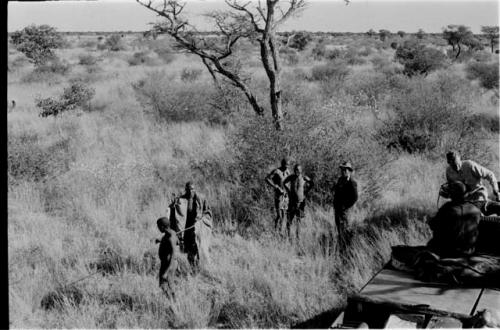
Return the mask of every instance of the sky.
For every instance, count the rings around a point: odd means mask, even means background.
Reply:
[[[291,18],[280,30],[298,30],[340,32],[365,32],[371,29],[378,30],[385,29],[395,32],[399,30],[414,32],[421,28],[426,32],[441,33],[442,28],[450,24],[462,24],[470,27],[474,33],[479,33],[482,25],[499,25],[499,0],[412,0],[351,0],[348,6],[343,0],[309,0],[307,8],[297,17]],[[131,0],[75,0],[71,1],[19,2],[8,1],[8,32],[16,31],[30,24],[48,24],[55,27],[60,31],[101,31],[105,32],[118,31],[144,31],[150,28],[148,23],[160,20],[155,14]],[[189,16],[191,21],[201,30],[213,30],[204,18],[202,14],[208,11],[226,8],[223,0],[187,0],[185,11]]]

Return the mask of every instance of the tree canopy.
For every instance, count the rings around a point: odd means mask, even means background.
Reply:
[[[54,49],[60,48],[63,44],[64,40],[61,35],[57,32],[55,28],[48,25],[30,25],[19,31],[12,33],[11,37],[11,41],[13,45],[37,66],[43,65],[48,61],[56,58],[54,51]]]

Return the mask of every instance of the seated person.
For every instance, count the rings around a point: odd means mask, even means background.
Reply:
[[[430,220],[429,224],[434,236],[432,237],[427,246],[442,257],[447,257],[469,255],[474,253],[477,239],[479,234],[478,227],[481,216],[481,212],[479,208],[473,204],[464,200],[467,190],[465,185],[459,181],[451,181],[448,186],[448,193],[451,200],[440,207],[435,217]]]

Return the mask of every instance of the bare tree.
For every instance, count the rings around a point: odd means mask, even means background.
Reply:
[[[205,15],[215,23],[219,33],[219,38],[202,37],[182,14],[186,4],[179,0],[161,0],[160,4],[154,5],[152,0],[135,0],[140,4],[164,18],[164,22],[155,25],[155,30],[161,33],[166,33],[175,39],[179,48],[199,56],[209,71],[216,83],[218,74],[225,77],[230,83],[240,89],[244,93],[256,114],[263,115],[264,109],[257,100],[246,79],[236,70],[224,64],[234,52],[236,44],[243,39],[248,39],[258,42],[260,50],[260,59],[265,70],[269,83],[269,99],[272,116],[277,130],[283,130],[282,94],[280,78],[281,67],[278,55],[278,44],[276,38],[276,29],[285,21],[302,10],[305,6],[305,0],[265,0],[254,2],[250,1],[244,2],[240,0],[225,0],[226,5],[231,9],[225,11],[215,11]]]

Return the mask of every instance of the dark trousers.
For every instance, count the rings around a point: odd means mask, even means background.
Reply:
[[[348,238],[348,229],[347,231],[348,223],[348,213],[349,209],[342,206],[336,206],[334,207],[335,215],[335,221],[337,229],[338,234],[337,238],[339,249],[344,250],[346,246]]]

